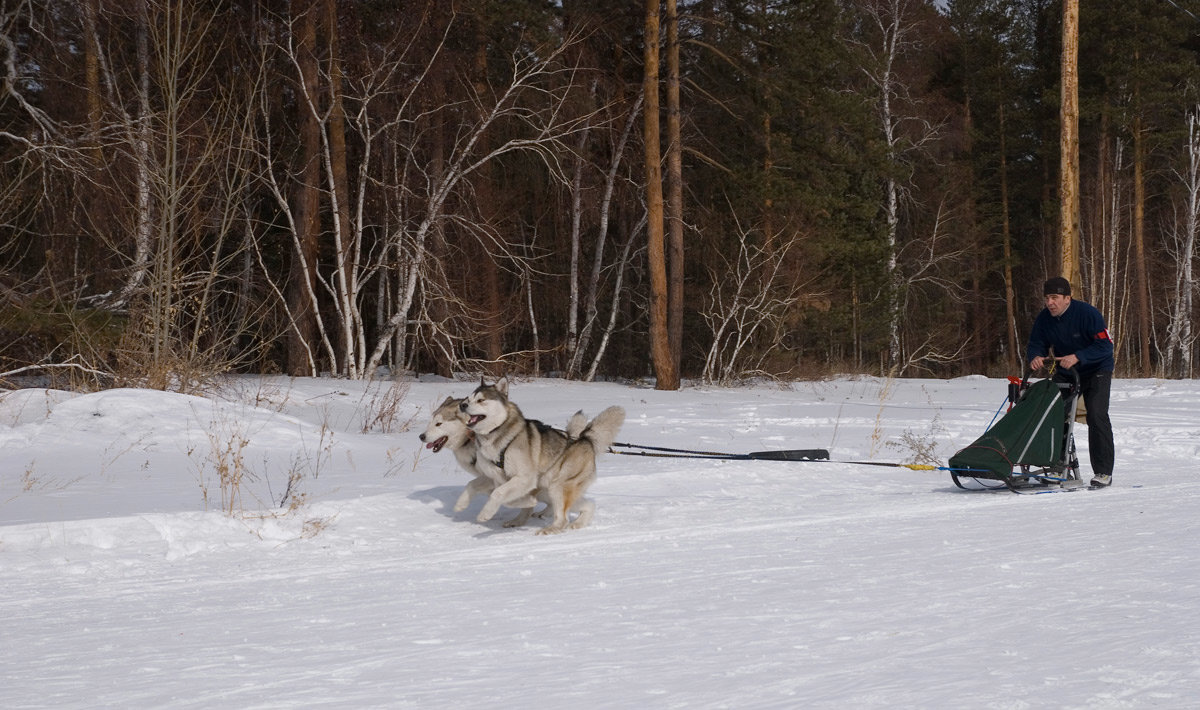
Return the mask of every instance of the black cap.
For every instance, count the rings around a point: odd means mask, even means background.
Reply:
[[[1071,296],[1071,289],[1069,281],[1061,276],[1059,277],[1052,277],[1045,282],[1043,291],[1044,295],[1050,295],[1055,294],[1067,296]]]

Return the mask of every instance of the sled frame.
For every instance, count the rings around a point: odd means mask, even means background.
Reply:
[[[1084,486],[1080,471],[1074,436],[1075,417],[1081,388],[1078,373],[1071,369],[1050,372],[1050,378],[1054,380],[1064,401],[1064,421],[1062,452],[1060,459],[1047,466],[1015,465],[1008,476],[1001,478],[989,478],[985,480],[999,480],[1002,485],[989,485],[983,482],[980,477],[959,473],[951,469],[951,479],[959,489],[976,490],[991,488],[1007,488],[1016,492],[1026,489],[1054,487],[1075,488]],[[1009,409],[1023,398],[1029,386],[1028,375],[1018,380],[1010,377],[1012,383],[1009,389]],[[964,479],[972,480],[977,485],[969,486],[964,484]]]

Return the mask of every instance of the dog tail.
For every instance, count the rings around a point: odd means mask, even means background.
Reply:
[[[579,439],[588,423],[586,416],[581,409],[571,416],[566,426],[566,434],[571,439]]]
[[[625,419],[625,412],[623,408],[618,406],[612,406],[599,413],[580,434],[580,439],[586,439],[592,443],[595,448],[597,454],[606,452],[615,440]]]

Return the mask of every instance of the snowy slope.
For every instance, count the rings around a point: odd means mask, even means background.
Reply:
[[[1112,395],[1118,454],[1115,486],[1103,491],[1030,496],[957,490],[944,472],[843,464],[837,461],[909,462],[928,453],[942,462],[985,430],[1005,396],[1005,382],[974,376],[950,381],[860,378],[728,389],[694,387],[670,393],[631,385],[534,380],[514,383],[511,394],[529,416],[560,425],[578,408],[592,414],[613,403],[628,410],[619,441],[730,452],[819,447],[831,449],[833,462],[720,461],[607,455],[591,495],[599,509],[592,527],[553,536],[474,521],[482,499],[458,515],[449,509],[467,479],[448,453],[427,453],[416,438],[432,408],[446,395],[465,395],[472,383],[432,380],[371,384],[321,379],[239,378],[208,398],[123,389],[86,395],[28,389],[0,394],[0,708],[476,708],[567,703],[585,708],[1200,708],[1200,465],[1200,382],[1119,380]],[[221,486],[221,467],[245,472],[237,487]],[[1076,430],[1086,471],[1086,428]]]

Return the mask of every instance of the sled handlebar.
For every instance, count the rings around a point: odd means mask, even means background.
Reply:
[[[1051,347],[1049,355],[1043,357],[1044,362],[1049,363],[1048,367],[1044,366],[1047,371],[1047,376],[1053,379],[1059,370],[1058,365],[1064,356],[1055,356]],[[1069,373],[1075,385],[1079,385],[1080,381],[1079,375],[1075,367],[1064,367],[1061,372]],[[1026,382],[1035,371],[1031,367],[1027,374],[1023,374],[1022,380]]]

